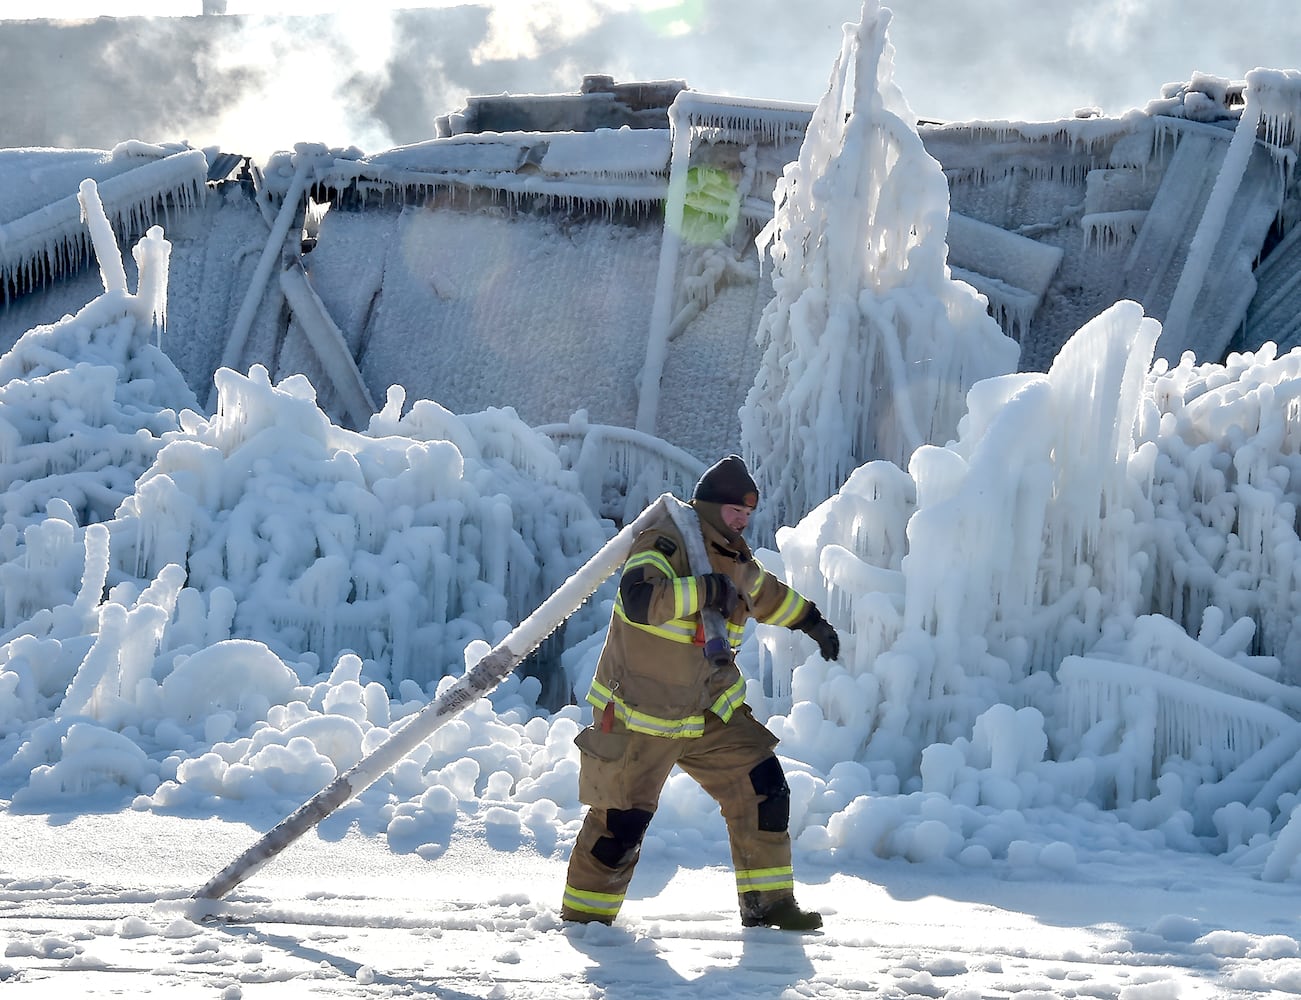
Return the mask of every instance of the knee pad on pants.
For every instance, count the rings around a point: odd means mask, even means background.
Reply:
[[[790,811],[790,791],[780,764],[774,755],[760,762],[749,773],[750,780],[756,794],[762,797],[758,805],[758,828],[763,831],[780,832],[788,830]]]
[[[625,866],[636,857],[653,814],[649,811],[638,809],[623,810],[609,809],[606,814],[606,826],[610,835],[598,838],[591,851],[593,857],[608,868],[615,869]]]

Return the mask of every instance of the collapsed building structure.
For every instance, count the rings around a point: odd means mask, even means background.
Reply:
[[[509,404],[531,424],[582,437],[592,426],[662,438],[668,467],[688,479],[700,462],[738,445],[737,415],[760,359],[754,327],[772,292],[755,237],[773,215],[773,187],[799,150],[813,107],[700,94],[680,80],[625,84],[590,75],[574,94],[480,96],[435,123],[433,139],[373,154],[302,144],[261,164],[223,151],[124,143],[111,152],[5,149],[0,157],[32,163],[31,182],[0,193],[0,346],[90,299],[95,278],[75,196],[81,179],[94,177],[124,246],[161,223],[171,244],[171,302],[163,344],[201,401],[209,399],[215,369],[264,364],[276,379],[298,372],[309,375],[327,412],[346,425],[362,425],[392,384],[461,413]],[[1251,143],[1233,142],[1246,102],[1244,84],[1201,75],[1118,119],[1087,115],[1050,122],[919,123],[917,131],[949,181],[948,261],[953,275],[978,289],[1005,333],[1020,343],[1022,370],[1045,370],[1069,335],[1114,302],[1130,298],[1167,325],[1157,351],[1174,364],[1186,350],[1205,362],[1273,340],[1283,352],[1301,340],[1296,132],[1268,109]]]

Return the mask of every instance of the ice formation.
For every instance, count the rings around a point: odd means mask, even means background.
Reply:
[[[764,311],[757,334],[765,356],[740,413],[742,445],[760,487],[761,505],[751,530],[764,539],[779,525],[793,523],[837,489],[857,466],[878,458],[904,466],[919,445],[947,442],[956,429],[967,389],[984,377],[1015,371],[1019,350],[986,313],[986,301],[969,286],[952,279],[946,265],[947,183],[939,165],[923,148],[914,119],[892,78],[893,49],[886,38],[890,12],[869,1],[859,25],[847,26],[841,51],[796,162],[788,165],[777,187],[775,217],[759,238],[771,248],[775,296]]]
[[[131,141],[122,143],[106,154],[96,154],[88,162],[71,161],[84,177],[98,178],[97,187],[115,233],[140,233],[146,220],[167,219],[170,212],[185,212],[203,200],[208,163],[203,151]],[[0,297],[6,302],[15,291],[24,291],[49,278],[65,275],[75,270],[88,253],[88,235],[78,198],[73,196],[37,207],[27,204],[20,189],[0,194]],[[22,163],[33,151],[0,149],[0,167],[4,167],[6,178],[19,176]]]

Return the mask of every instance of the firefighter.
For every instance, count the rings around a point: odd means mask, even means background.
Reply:
[[[789,788],[774,749],[778,739],[755,718],[744,700],[745,682],[733,659],[747,619],[803,631],[815,640],[824,659],[839,657],[839,637],[814,604],[762,568],[741,536],[758,501],[757,487],[740,456],[730,455],[709,468],[696,484],[690,504],[697,513],[713,572],[692,575],[681,535],[668,512],[636,538],[622,572],[610,627],[587,698],[595,720],[575,738],[581,752],[579,799],[589,807],[569,861],[561,915],[565,921],[612,923],[620,910],[664,783],[676,764],[718,801],[727,826],[743,925],[806,931],[821,927],[821,914],[801,909],[796,902],[789,831]],[[714,608],[726,618],[731,647],[717,664],[704,656],[700,611]]]

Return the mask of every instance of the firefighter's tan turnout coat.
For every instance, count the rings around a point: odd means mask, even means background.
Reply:
[[[760,908],[794,893],[789,832],[789,789],[774,751],[777,740],[745,706],[745,681],[734,662],[719,668],[704,656],[699,628],[705,588],[691,571],[685,545],[668,513],[637,537],[623,569],[608,634],[587,699],[593,710],[593,724],[581,733],[580,798],[589,808],[570,858],[562,910],[565,919],[612,921],[620,910],[663,786],[675,765],[690,775],[719,803],[727,826],[741,909]],[[794,629],[819,612],[798,593],[762,568],[740,536],[725,534],[699,503],[703,536],[713,571],[729,575],[740,597],[727,625],[733,649],[739,646],[747,619]]]
[[[702,654],[699,628],[704,589],[690,570],[685,546],[669,514],[639,535],[623,568],[624,578],[640,569],[650,596],[644,607],[628,608],[622,582],[605,644],[587,700],[599,713],[612,701],[616,717],[631,731],[670,738],[690,738],[702,735],[706,709],[726,723],[744,701],[745,683],[735,664],[719,671]],[[741,598],[727,625],[732,646],[739,647],[747,617],[776,626],[795,627],[804,618],[809,604],[798,593],[761,567],[742,538],[729,539],[703,518],[700,523],[712,569],[730,576]]]

